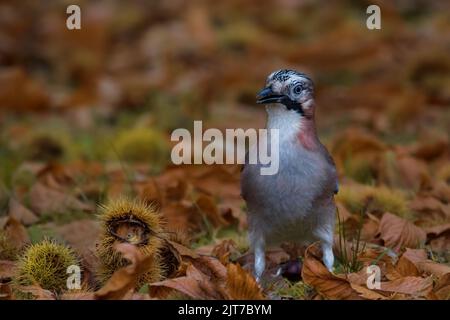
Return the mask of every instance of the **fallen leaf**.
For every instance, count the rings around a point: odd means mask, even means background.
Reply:
[[[66,292],[62,294],[59,298],[59,299],[64,300],[94,300],[94,292],[89,292],[85,291],[75,292],[69,291],[71,292]]]
[[[428,239],[430,239],[435,238],[439,236],[443,233],[449,231],[450,231],[450,223],[445,223],[447,224],[440,224],[435,226],[429,227],[425,227],[423,228],[427,234]]]
[[[396,266],[396,270],[399,274],[401,276],[419,276],[422,274],[421,273],[415,264],[410,260],[403,256],[401,256]]]
[[[423,183],[427,183],[430,179],[428,168],[424,162],[415,158],[407,156],[401,156],[397,158],[397,168],[398,176],[402,186],[409,189],[418,190]]]
[[[208,220],[212,223],[214,227],[219,227],[228,225],[227,221],[222,217],[217,205],[212,197],[204,194],[201,194],[197,199],[195,203],[196,206],[200,212],[200,213],[205,215]]]
[[[404,275],[419,275],[423,273],[431,274],[439,278],[450,272],[450,266],[430,260],[427,256],[425,250],[421,249],[410,249],[408,248],[399,260],[398,265],[402,262],[404,265],[399,266],[405,268],[405,265],[409,263],[409,268],[411,269],[405,270],[402,274]],[[416,271],[414,273],[411,264],[415,267]],[[408,270],[411,272],[408,274]]]
[[[236,243],[231,239],[226,239],[224,240],[223,240],[212,248],[212,255],[218,258],[222,264],[226,265],[229,261],[230,257],[230,255],[234,254],[235,256],[239,254],[239,252],[236,248]]]
[[[227,278],[225,288],[226,295],[227,299],[232,300],[260,300],[264,299],[261,288],[260,287],[253,276],[243,269],[240,265],[236,264],[230,263],[227,268]]]
[[[402,278],[390,281],[385,282],[381,282],[381,287],[379,290],[381,291],[406,294],[416,296],[425,296],[432,290],[433,284],[431,277],[425,278],[411,276],[407,276]]]
[[[419,214],[421,219],[428,218],[428,220],[445,220],[450,218],[450,204],[444,204],[437,199],[433,197],[427,196],[418,196],[410,202],[410,206],[411,210],[415,211]]]
[[[9,203],[9,216],[10,216],[17,220],[26,226],[32,225],[38,221],[38,217],[35,214],[16,199],[13,197],[11,197]]]
[[[19,221],[12,217],[9,217],[6,222],[4,226],[4,230],[7,238],[12,245],[17,249],[21,249],[25,246],[30,243],[30,240],[26,229]]]
[[[189,248],[178,243],[173,241],[167,240],[168,245],[169,245],[182,257],[188,257],[194,259],[200,258],[199,257],[199,256],[196,252]]]
[[[218,259],[214,257],[205,256],[201,256],[196,259],[190,259],[189,261],[199,270],[205,274],[213,281],[217,283],[222,283],[226,280],[227,276],[227,269]]]
[[[114,272],[114,273],[102,288],[95,292],[94,297],[96,299],[100,299],[115,300],[124,298],[132,293],[136,286],[139,277],[148,270],[149,266],[154,262],[153,256],[143,256],[135,246],[127,243],[120,243],[115,246],[115,250],[121,253],[125,259],[129,260],[130,264]]]
[[[379,228],[380,237],[384,242],[385,246],[397,251],[404,247],[415,248],[420,245],[425,243],[426,239],[426,235],[423,230],[407,220],[404,219],[390,213],[385,213],[382,217]]]
[[[369,289],[363,286],[357,284],[351,283],[350,284],[352,288],[352,289],[359,293],[360,296],[365,299],[374,300],[385,300],[389,298],[375,291]]]
[[[360,300],[361,298],[357,292],[353,289],[347,279],[336,276],[330,273],[321,261],[321,253],[318,244],[313,244],[306,249],[303,265],[302,274],[302,278],[305,283],[315,288],[315,290],[325,297],[329,299],[356,300]]]
[[[94,209],[92,205],[84,203],[73,196],[58,190],[51,189],[39,182],[38,182],[33,185],[30,191],[29,198],[30,196],[30,205],[32,209],[38,214],[58,213],[70,211],[83,211],[92,212]]]
[[[10,283],[1,283],[0,281],[0,300],[11,300],[13,297],[13,293],[11,288]]]
[[[16,268],[16,262],[5,260],[0,260],[0,283],[6,281],[4,282],[8,281],[14,276]]]
[[[51,291],[44,289],[37,285],[32,285],[30,286],[20,286],[14,287],[18,290],[25,293],[29,293],[33,295],[38,300],[56,300],[55,296]]]
[[[450,273],[446,273],[442,278],[441,277],[435,286],[433,290],[433,291],[438,298],[444,300],[449,300],[450,298]]]
[[[161,291],[159,291],[160,287],[173,289],[182,293],[194,299],[224,299],[223,295],[219,293],[215,284],[210,280],[212,279],[200,271],[194,266],[191,264],[187,267],[186,276],[172,279],[168,279],[163,281],[150,284],[150,294],[151,296],[166,297],[168,292],[166,292],[161,296]]]

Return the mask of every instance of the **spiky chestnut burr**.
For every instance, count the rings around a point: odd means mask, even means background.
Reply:
[[[23,298],[33,298],[28,294],[22,294],[19,287],[26,286],[31,286],[36,284],[45,289],[57,293],[59,293],[67,289],[68,267],[72,265],[79,265],[78,260],[73,250],[66,246],[57,243],[51,240],[46,239],[41,242],[36,244],[30,245],[19,259],[16,274],[13,281],[17,288],[17,296]]]
[[[150,205],[140,200],[133,200],[126,198],[118,198],[101,207],[101,213],[99,217],[101,221],[101,232],[100,239],[97,249],[97,253],[100,263],[97,272],[97,278],[101,284],[104,284],[112,275],[116,270],[127,265],[129,262],[118,252],[113,247],[118,243],[129,243],[137,246],[141,253],[146,256],[151,255],[155,256],[154,262],[149,268],[147,272],[142,275],[138,281],[138,288],[142,285],[160,280],[164,270],[161,263],[160,255],[160,251],[163,245],[163,241],[161,235],[163,231],[161,218],[159,213]]]

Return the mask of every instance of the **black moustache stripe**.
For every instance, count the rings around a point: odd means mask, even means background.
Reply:
[[[301,104],[297,102],[293,101],[286,96],[285,96],[281,99],[280,103],[281,103],[286,106],[287,109],[290,110],[294,110],[303,116],[304,115],[304,111]]]

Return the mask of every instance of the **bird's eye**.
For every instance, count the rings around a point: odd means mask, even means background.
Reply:
[[[294,87],[293,90],[294,94],[300,94],[302,90],[302,86],[300,85],[298,85]]]

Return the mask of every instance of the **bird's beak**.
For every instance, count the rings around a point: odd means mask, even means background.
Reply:
[[[261,90],[256,97],[257,99],[256,103],[259,104],[275,103],[279,103],[286,97],[283,95],[275,94],[270,87],[268,87]]]

